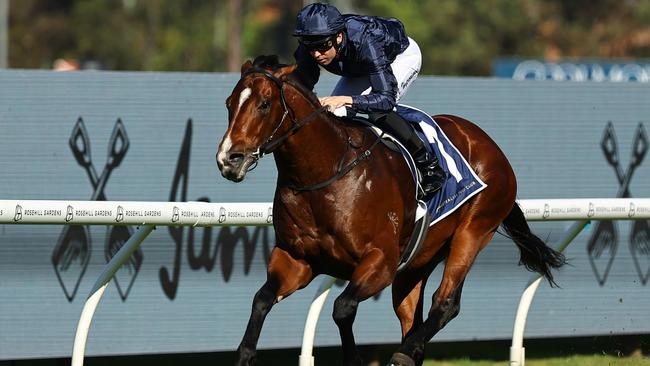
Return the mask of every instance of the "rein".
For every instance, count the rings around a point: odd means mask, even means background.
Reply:
[[[264,76],[274,82],[280,91],[281,102],[284,112],[282,117],[279,122],[265,142],[261,144],[255,152],[251,154],[254,162],[248,170],[250,171],[256,168],[259,160],[265,155],[271,153],[290,137],[324,111],[329,110],[327,106],[318,108],[300,121],[296,121],[294,112],[288,107],[285,96],[284,87],[285,82],[276,77],[266,69],[256,67],[250,69],[244,73],[244,76],[256,73]],[[346,154],[344,154],[339,163],[335,174],[327,180],[311,185],[300,187],[292,185],[288,185],[289,188],[296,191],[314,191],[325,187],[344,176],[348,173],[361,162],[369,157],[372,151],[381,140],[384,134],[383,131],[370,146],[361,155],[357,155],[355,159],[344,167],[342,167]],[[289,115],[292,125],[286,133],[274,140],[275,135],[282,125],[287,115]],[[351,140],[348,136],[348,148],[353,145]]]
[[[315,110],[309,115],[300,121],[296,121],[293,111],[287,106],[284,90],[284,82],[276,77],[266,69],[255,67],[257,68],[252,68],[244,73],[244,76],[251,74],[261,74],[274,82],[280,91],[281,102],[284,113],[278,124],[264,143],[261,144],[253,155],[256,161],[262,158],[262,156],[271,153],[293,134],[310,122],[319,114],[326,110],[326,107],[321,107]],[[283,135],[274,140],[273,139],[275,135],[282,125],[287,115],[289,115],[293,126]]]

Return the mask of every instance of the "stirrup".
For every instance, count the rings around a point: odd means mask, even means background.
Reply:
[[[424,202],[427,202],[433,198],[441,189],[443,185],[439,185],[431,189],[427,190],[423,187],[422,186],[419,190],[417,199]]]
[[[446,180],[447,176],[440,166],[436,166],[430,170],[421,172],[422,177],[420,183],[421,188],[420,193],[418,198],[426,202],[432,198],[443,187]]]

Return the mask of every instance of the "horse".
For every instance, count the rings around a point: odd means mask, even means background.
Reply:
[[[252,63],[249,59],[241,66],[241,76],[227,100],[228,126],[216,153],[218,168],[226,179],[240,183],[264,154],[273,154],[277,169],[277,182],[273,203],[273,223],[276,239],[268,264],[266,281],[254,296],[250,318],[238,350],[238,365],[253,365],[256,359],[256,347],[265,318],[273,306],[308,284],[320,273],[349,281],[334,303],[333,319],[339,329],[344,365],[362,365],[362,359],[355,343],[352,327],[359,304],[392,284],[392,305],[401,326],[402,342],[390,360],[389,365],[421,365],[424,357],[425,344],[452,319],[458,315],[464,281],[477,255],[490,241],[501,225],[520,250],[520,261],[528,270],[538,272],[554,285],[552,270],[566,263],[563,255],[553,250],[532,233],[519,206],[515,201],[517,188],[515,174],[505,155],[493,140],[475,124],[458,116],[437,114],[434,119],[487,186],[450,215],[430,227],[418,252],[405,268],[397,271],[399,261],[415,225],[416,186],[401,154],[382,144],[377,144],[375,135],[366,126],[336,117],[322,107],[313,92],[305,87],[295,75],[296,65],[279,65],[277,57],[259,56]],[[429,276],[441,261],[445,261],[442,280],[435,292],[426,319],[423,314],[424,289]]]

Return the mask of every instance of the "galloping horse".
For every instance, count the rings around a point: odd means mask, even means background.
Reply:
[[[350,282],[334,303],[333,318],[339,329],[345,365],[361,365],[362,361],[355,344],[352,328],[359,302],[367,299],[392,284],[392,303],[402,329],[402,344],[390,360],[391,365],[422,365],[425,344],[459,312],[461,293],[465,278],[477,255],[491,240],[498,227],[502,226],[521,251],[520,263],[530,270],[538,272],[554,285],[551,269],[565,264],[564,257],[547,246],[531,232],[516,201],[516,179],[509,162],[494,141],[476,125],[462,118],[450,115],[435,116],[435,120],[487,186],[453,213],[431,227],[416,257],[401,271],[397,271],[399,259],[414,229],[416,188],[403,156],[381,144],[374,144],[376,137],[367,127],[343,120],[325,111],[313,93],[300,84],[292,74],[296,66],[279,65],[276,57],[259,56],[252,64],[249,60],[241,67],[241,78],[226,101],[229,123],[217,154],[217,163],[223,177],[239,183],[264,154],[272,153],[275,159],[278,175],[273,207],[274,227],[277,241],[268,264],[267,280],[254,297],[251,316],[239,348],[239,365],[252,365],[255,361],[256,347],[264,320],[273,305],[309,284],[315,276],[324,273]],[[423,318],[424,287],[430,274],[442,260],[446,261],[441,282],[435,293],[427,318]]]

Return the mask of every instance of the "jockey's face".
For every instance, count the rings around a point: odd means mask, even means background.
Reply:
[[[336,58],[337,54],[336,47],[333,46],[326,50],[322,49],[311,49],[310,52],[311,56],[322,66],[328,65]],[[336,37],[336,44],[339,45],[342,43],[343,37],[342,33],[339,33]]]

